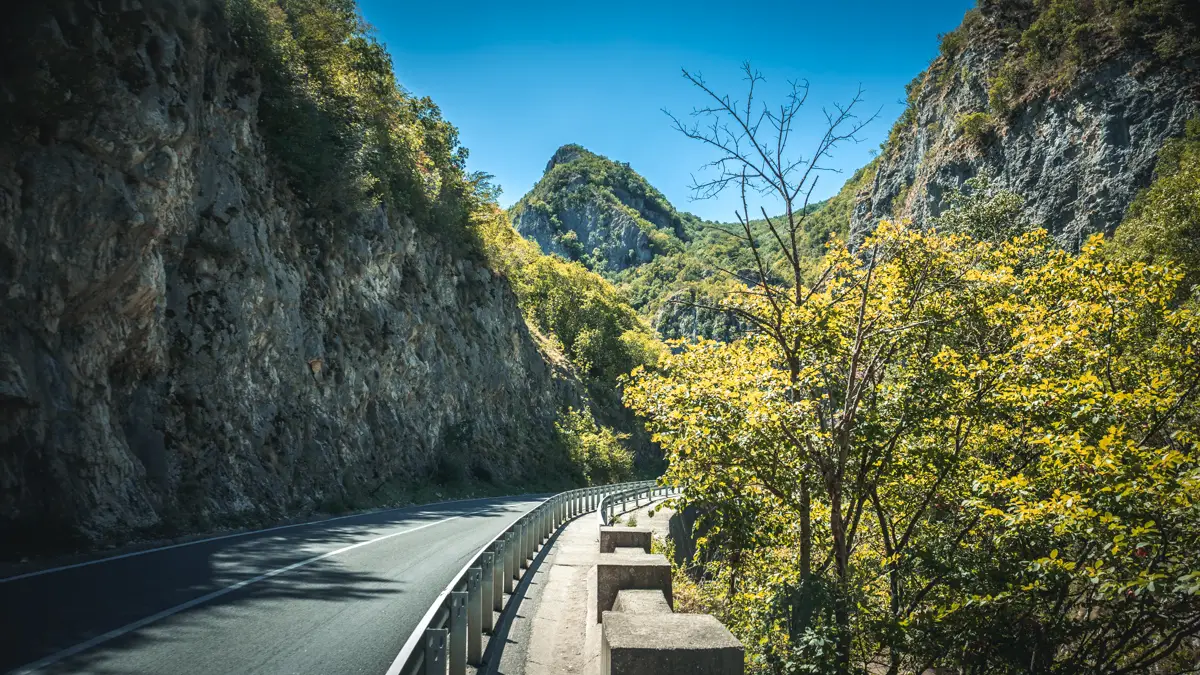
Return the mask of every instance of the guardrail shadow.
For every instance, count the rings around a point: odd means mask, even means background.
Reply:
[[[503,675],[499,669],[506,644],[517,644],[508,638],[515,618],[528,618],[519,614],[520,608],[536,578],[543,562],[565,529],[576,520],[583,518],[596,518],[596,510],[583,512],[565,520],[551,535],[542,546],[522,575],[499,615],[498,622],[488,640],[482,656],[483,665],[476,670],[476,675]]]

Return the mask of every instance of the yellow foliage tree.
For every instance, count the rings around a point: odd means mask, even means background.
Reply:
[[[1168,267],[1112,263],[1096,239],[1077,258],[1058,250],[1044,230],[990,243],[886,222],[854,253],[832,248],[818,283],[741,295],[729,309],[759,319],[759,333],[730,344],[702,342],[666,359],[657,372],[636,371],[626,392],[627,404],[646,419],[671,461],[666,479],[709,513],[710,578],[730,621],[751,647],[753,667],[780,672],[920,672],[931,666],[962,667],[978,672],[1137,672],[1168,663],[1200,630],[1200,517],[1200,468],[1195,428],[1200,372],[1196,315],[1171,303],[1182,275]]]

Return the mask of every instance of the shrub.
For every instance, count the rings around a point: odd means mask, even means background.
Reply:
[[[985,112],[974,112],[961,115],[958,119],[956,129],[958,134],[964,136],[977,146],[982,147],[987,143],[995,129],[995,123],[991,115]]]
[[[951,32],[939,35],[939,49],[942,56],[950,58],[960,53],[965,44],[965,36],[961,31],[956,30]]]
[[[999,116],[1007,116],[1013,110],[1021,83],[1021,71],[1010,62],[1001,67],[995,76],[993,76],[989,84],[988,96],[989,106],[993,113]]]
[[[626,480],[633,474],[632,452],[624,446],[630,435],[616,433],[610,429],[598,425],[589,410],[569,408],[561,414],[556,426],[559,439],[567,449],[572,463],[582,474],[588,485],[606,484]]]
[[[1152,185],[1140,194],[1130,207],[1115,235],[1116,243],[1125,258],[1132,258],[1157,264],[1170,263],[1178,266],[1185,275],[1183,294],[1191,293],[1200,281],[1200,117],[1189,121],[1185,136],[1168,142],[1160,152]]]
[[[1007,240],[1025,233],[1034,229],[1024,213],[1024,200],[1017,194],[1000,188],[994,184],[989,174],[983,173],[966,181],[963,189],[953,191],[947,198],[948,208],[929,223],[942,233],[967,235],[980,240],[992,242]]]

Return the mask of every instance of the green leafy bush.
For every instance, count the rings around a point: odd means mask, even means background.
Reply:
[[[953,191],[948,197],[948,208],[930,222],[940,233],[966,235],[982,241],[995,242],[1004,241],[1031,231],[1033,226],[1024,213],[1024,198],[1013,192],[1002,189],[994,184],[990,175],[983,173],[965,181],[964,189]]]
[[[1200,117],[1188,122],[1186,136],[1169,142],[1160,150],[1154,183],[1134,201],[1114,237],[1126,258],[1134,258],[1157,264],[1174,264],[1185,273],[1184,290],[1190,294],[1200,281]]]
[[[956,128],[958,134],[965,137],[977,146],[981,147],[986,144],[995,130],[995,122],[991,115],[985,112],[973,112],[959,116]]]
[[[976,28],[982,22],[982,14],[978,8],[974,8],[965,13],[962,23],[958,28],[951,32],[939,35],[939,53],[946,60],[952,60],[960,54],[969,43],[969,39]]]
[[[633,474],[633,455],[624,444],[630,435],[616,433],[610,429],[598,425],[589,411],[570,408],[561,415],[556,427],[560,440],[568,450],[572,463],[581,470],[587,485],[600,485],[628,480]]]

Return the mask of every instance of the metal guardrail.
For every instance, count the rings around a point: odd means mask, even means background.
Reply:
[[[653,501],[656,496],[663,497],[679,492],[676,488],[659,486],[655,481],[642,481],[644,482],[629,484],[625,489],[611,493],[601,498],[598,510],[601,526],[611,524],[612,508],[619,504],[621,508],[620,513],[627,511],[628,501],[633,500],[635,508],[641,505],[641,500],[644,496],[647,503]]]
[[[494,632],[493,611],[504,611],[506,593],[512,594],[516,583],[522,578],[521,569],[528,569],[542,544],[568,520],[576,516],[612,504],[607,500],[623,495],[648,495],[656,488],[655,480],[578,489],[555,495],[519,518],[480,550],[439,595],[413,632],[388,670],[386,675],[447,675],[465,675],[467,665],[482,666],[482,634]]]

